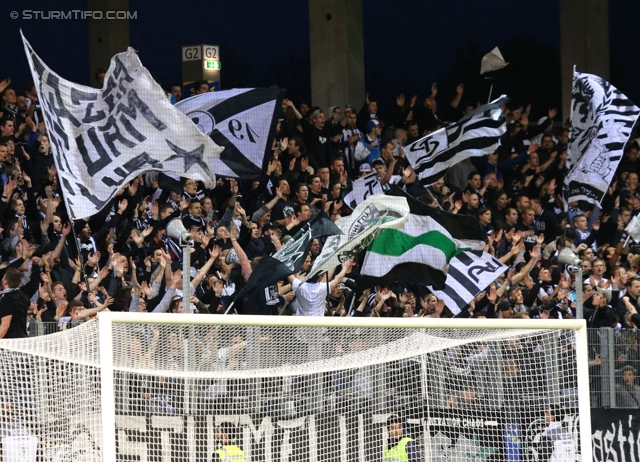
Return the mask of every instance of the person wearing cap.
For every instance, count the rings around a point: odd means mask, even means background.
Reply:
[[[392,175],[396,161],[393,157],[389,165],[381,158],[373,160],[372,166],[377,174],[380,185],[382,186],[384,191],[388,191],[390,188],[388,184],[396,184],[401,180],[401,176],[397,175]]]
[[[545,416],[545,420],[548,425],[542,434],[538,447],[538,461],[560,462],[571,461],[576,460],[576,443],[571,434],[565,427],[562,421],[565,415],[565,411],[558,404],[552,404],[546,409]]]
[[[387,419],[387,433],[389,440],[386,448],[384,452],[384,462],[404,461],[413,462],[421,462],[420,452],[416,443],[412,438],[407,437],[403,437],[403,424],[399,417],[392,416]]]
[[[360,165],[359,170],[359,176],[362,177],[367,175],[371,173],[373,169],[369,163],[364,163]]]
[[[381,156],[381,152],[380,145],[381,141],[382,125],[378,120],[372,119],[366,123],[366,134],[359,142],[355,149],[354,155],[357,162],[361,162],[363,161],[371,164],[373,161]]]
[[[607,304],[608,303],[607,296],[603,289],[597,288],[589,299],[585,301],[584,305],[585,311],[585,318],[587,321],[587,328],[614,327],[617,323],[617,319],[616,314],[612,307]],[[593,307],[590,310],[589,307]]]
[[[223,422],[218,428],[216,434],[216,439],[218,444],[218,448],[214,453],[212,457],[212,462],[228,462],[232,461],[239,462],[246,462],[246,457],[242,449],[234,443],[234,439],[232,438],[234,427],[232,423],[228,422]]]

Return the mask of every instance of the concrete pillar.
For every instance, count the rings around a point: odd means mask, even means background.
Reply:
[[[129,23],[128,19],[93,19],[88,19],[89,37],[90,69],[90,85],[96,87],[97,83],[95,77],[96,70],[101,67],[108,68],[111,59],[115,54],[125,51],[130,44]],[[129,4],[128,0],[88,0],[87,5],[87,11],[102,11],[105,15],[107,11],[114,11],[121,12],[129,10]]]
[[[357,109],[363,104],[365,93],[363,37],[362,0],[309,0],[311,74],[312,104],[322,107],[326,112],[330,106],[338,105],[343,109],[348,104]]]
[[[560,0],[561,61],[563,115],[565,119],[570,116],[570,109],[572,89],[573,66],[575,65],[578,72],[585,72],[597,75],[609,81],[610,60],[609,45],[609,27],[608,0]]]

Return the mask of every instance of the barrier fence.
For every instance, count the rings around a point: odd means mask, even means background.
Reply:
[[[639,408],[634,402],[630,402],[624,391],[624,370],[629,370],[629,365],[632,369],[635,377],[635,384],[639,386],[640,364],[640,330],[626,329],[600,328],[598,329],[588,329],[589,349],[590,399],[592,408]],[[54,333],[76,327],[79,323],[75,321],[65,322],[40,322],[36,321],[29,324],[29,335],[35,337]]]

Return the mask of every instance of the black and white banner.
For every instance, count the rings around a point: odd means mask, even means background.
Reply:
[[[275,131],[284,91],[280,89],[261,88],[263,89],[239,89],[201,94],[178,102],[175,107],[183,112],[207,135],[218,145],[224,148],[220,159],[222,164],[216,167],[216,174],[230,177],[246,179],[259,179],[262,173],[262,168],[265,155],[271,148],[269,134]]]
[[[637,409],[628,410],[603,408],[592,408],[591,413],[593,457],[593,461],[614,462],[635,462],[639,460],[640,450],[640,414]]]
[[[509,268],[487,252],[477,251],[466,251],[453,258],[450,262],[444,291],[430,289],[437,297],[443,299],[447,307],[455,314],[459,314],[466,305],[479,293],[492,283],[499,276]]]
[[[344,203],[353,210],[361,203],[374,194],[384,194],[384,192],[378,178],[377,173],[375,171],[367,175],[354,181],[350,192],[345,195],[344,199]]]
[[[505,94],[488,104],[479,107],[455,123],[434,132],[418,140],[404,148],[405,155],[423,185],[429,185],[434,183],[444,176],[450,167],[468,158],[486,155],[495,151],[499,144],[499,139],[506,131],[505,117],[501,107],[505,105],[509,99]]]
[[[572,168],[565,179],[565,198],[567,202],[582,200],[595,204],[601,203],[623,154],[623,150],[632,133],[633,128],[640,114],[640,109],[615,87],[599,77],[594,75],[574,72],[571,120],[571,128],[568,152]]]
[[[62,78],[50,69],[37,55],[23,36],[23,42],[42,108],[69,215],[72,219],[86,218],[100,211],[114,196],[123,185],[144,171],[155,170],[171,173],[204,182],[207,187],[214,187],[216,166],[222,149],[208,137],[202,134],[189,118],[171,105],[164,92],[141,63],[133,48],[113,56],[101,90],[72,83]]]

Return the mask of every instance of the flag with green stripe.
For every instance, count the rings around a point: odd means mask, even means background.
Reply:
[[[361,272],[363,277],[362,285],[369,286],[403,280],[432,286],[436,289],[442,289],[445,283],[449,262],[459,253],[469,250],[482,250],[485,245],[485,236],[476,217],[462,216],[450,214],[426,205],[396,189],[395,194],[405,195],[409,204],[410,214],[403,228],[383,230],[375,239],[367,250]]]

